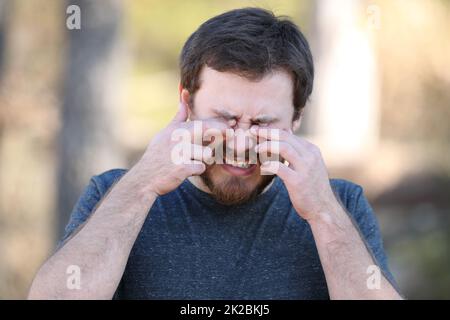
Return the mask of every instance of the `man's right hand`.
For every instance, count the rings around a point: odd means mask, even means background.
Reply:
[[[208,129],[217,129],[223,132],[228,126],[224,123],[213,119],[201,120],[201,124],[187,121],[188,115],[185,104],[181,104],[179,111],[170,124],[153,138],[143,156],[133,168],[127,172],[98,204],[89,218],[75,230],[67,241],[39,270],[30,289],[28,299],[111,299],[116,291],[126,266],[129,255],[138,234],[157,196],[171,191],[189,176],[201,174],[205,169],[205,163],[209,152],[203,145],[191,143],[188,144],[194,151],[191,158],[179,164],[174,163],[171,156],[173,148],[178,141],[173,141],[173,132],[178,129],[186,129],[192,138],[192,142],[198,142],[194,134],[201,135]],[[66,268],[71,265],[79,266],[83,273],[83,287],[79,290],[68,290]]]
[[[143,194],[153,193],[157,196],[162,195],[171,191],[178,187],[187,177],[202,174],[206,168],[204,161],[208,161],[212,156],[212,151],[209,147],[194,143],[197,139],[194,135],[202,134],[209,129],[215,129],[224,132],[227,128],[226,123],[213,119],[201,120],[201,132],[197,132],[199,128],[198,123],[194,132],[194,121],[187,121],[188,113],[187,106],[182,102],[180,102],[178,113],[167,127],[154,136],[142,157],[134,167],[130,170],[133,176],[140,181],[140,185],[144,186]],[[173,132],[178,129],[183,129],[187,130],[192,138],[191,142],[188,148],[191,148],[191,158],[184,161],[180,164],[175,164],[171,157],[172,150],[178,142],[173,140]]]

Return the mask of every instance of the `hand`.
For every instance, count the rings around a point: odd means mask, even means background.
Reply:
[[[339,205],[330,185],[327,170],[318,147],[302,138],[298,137],[291,133],[280,129],[270,129],[253,126],[249,131],[255,136],[261,138],[264,142],[257,145],[255,151],[260,154],[266,154],[269,152],[277,154],[282,158],[288,161],[288,165],[279,161],[267,161],[261,165],[261,171],[278,175],[283,181],[288,191],[292,204],[300,216],[309,222],[319,217],[322,213],[327,214],[331,213]]]
[[[205,130],[212,129],[216,129],[223,133],[227,128],[226,124],[213,119],[197,121],[194,131],[194,121],[186,122],[188,114],[186,105],[181,102],[178,113],[167,127],[158,133],[151,141],[142,157],[132,170],[139,181],[144,182],[144,193],[152,192],[158,195],[163,195],[177,188],[187,177],[202,174],[206,168],[204,161],[210,160],[212,156],[212,149],[199,144],[192,143],[198,140],[198,135],[203,135]],[[187,146],[191,151],[190,159],[186,159],[178,164],[174,162],[171,156],[173,148],[179,143],[173,139],[175,129],[185,129],[192,139]],[[201,126],[197,126],[200,122]]]

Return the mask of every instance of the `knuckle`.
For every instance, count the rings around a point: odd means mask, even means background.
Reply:
[[[193,164],[195,165],[191,165],[189,169],[189,173],[192,174],[200,172],[203,170],[203,165],[201,164]]]
[[[180,165],[176,165],[176,170],[175,168],[176,173],[181,174],[182,174],[186,173],[187,167],[186,169],[186,165],[182,164],[178,164]]]
[[[291,157],[295,155],[295,152],[293,148],[289,144],[285,143],[281,143],[280,146],[282,149],[279,150],[283,151],[286,155]]]
[[[273,130],[276,130],[276,134],[277,134],[280,140],[286,140],[287,138],[287,132],[283,130],[275,129]]]
[[[203,157],[208,158],[212,157],[212,149],[209,147],[204,147],[203,153]]]

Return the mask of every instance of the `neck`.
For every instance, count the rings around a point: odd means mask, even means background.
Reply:
[[[211,193],[210,189],[205,185],[203,181],[200,177],[201,176],[192,176],[188,177],[188,179],[194,186],[202,191],[207,193]]]
[[[188,179],[194,186],[202,191],[210,194],[211,193],[210,189],[206,186],[200,176],[192,176],[188,177]],[[262,194],[266,192],[272,185],[274,183],[274,179],[272,179],[272,180],[264,189],[260,194]]]

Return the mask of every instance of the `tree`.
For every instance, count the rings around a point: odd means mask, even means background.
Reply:
[[[5,30],[6,26],[7,10],[6,5],[7,7],[7,1],[5,0],[0,0],[0,82],[3,72],[4,53],[5,41],[5,36],[6,32]]]
[[[2,114],[3,110],[2,105],[2,81],[4,73],[5,58],[5,54],[7,27],[7,22],[8,12],[11,8],[11,3],[7,0],[0,0],[0,145],[1,147],[3,132],[4,134],[4,117]]]
[[[80,9],[81,17],[81,29],[67,30],[68,46],[61,118],[62,125],[59,140],[59,161],[58,178],[59,192],[57,202],[57,229],[60,238],[69,218],[72,209],[77,199],[91,176],[112,167],[122,166],[122,158],[117,140],[118,116],[118,109],[119,105],[117,93],[120,88],[120,72],[123,61],[122,49],[120,35],[123,8],[120,0],[108,0],[100,1],[80,0],[76,1],[70,0],[67,5],[77,5]]]
[[[354,165],[366,160],[378,142],[379,108],[378,101],[379,97],[375,51],[371,39],[371,33],[376,32],[379,12],[376,5],[366,6],[364,1],[358,0],[344,0],[340,1],[326,0],[316,0],[314,4],[314,22],[312,44],[316,72],[311,111],[307,111],[306,123],[307,133],[314,137],[320,144],[328,161],[333,165]]]

